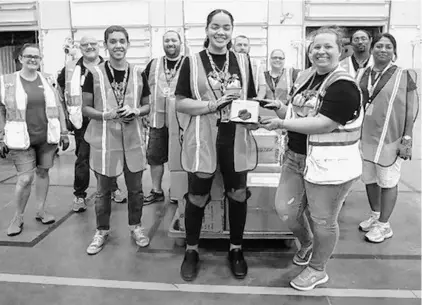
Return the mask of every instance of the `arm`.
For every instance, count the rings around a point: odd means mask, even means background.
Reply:
[[[206,114],[211,113],[209,106],[208,107],[209,103],[208,101],[202,101],[194,100],[190,98],[186,98],[182,96],[176,96],[176,111],[187,114],[193,116],[202,115]]]
[[[83,105],[82,112],[83,116],[85,116],[91,119],[102,121],[103,119],[103,112],[95,109],[93,106],[94,106],[94,97],[92,93],[84,92],[82,94]]]
[[[66,134],[68,133],[68,129],[66,121],[67,121],[67,117],[65,114],[64,106],[61,99],[58,97],[58,93],[57,95],[58,101],[57,105],[59,113],[59,119],[61,128],[61,132],[62,134]]]
[[[150,110],[150,104],[149,100],[150,100],[149,96],[144,96],[146,97],[142,97],[141,101],[141,105],[138,109],[139,113],[139,116],[144,116],[149,114]]]
[[[328,133],[332,131],[337,128],[340,124],[325,116],[321,114],[316,115],[318,116],[313,117],[299,118],[300,119],[283,120],[280,127],[294,132],[310,135],[315,134],[319,134]]]
[[[259,71],[258,78],[258,87],[257,98],[260,99],[264,99],[266,95],[266,84],[264,72],[262,69]]]
[[[420,102],[418,100],[417,92],[418,91],[414,90],[410,92],[407,92],[406,103],[406,117],[404,129],[404,135],[407,135],[413,138],[413,130],[415,117],[414,112],[415,114],[415,104]]]

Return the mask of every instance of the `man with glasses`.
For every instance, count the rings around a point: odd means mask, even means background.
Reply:
[[[340,65],[354,77],[356,78],[360,69],[366,68],[367,66],[372,64],[371,50],[371,46],[372,38],[370,33],[365,30],[359,29],[352,34],[351,39],[351,44],[353,48],[353,53],[351,56],[347,57],[340,62]]]
[[[57,81],[61,98],[66,102],[64,104],[66,109],[68,130],[74,130],[76,146],[75,153],[77,158],[75,163],[74,186],[73,212],[83,212],[87,208],[85,199],[87,195],[86,191],[89,187],[90,175],[89,166],[90,146],[84,139],[85,132],[89,123],[89,118],[82,116],[82,98],[81,89],[88,73],[96,66],[104,61],[99,54],[99,46],[97,40],[93,37],[85,36],[81,38],[80,47],[82,57],[77,60],[69,61],[59,75]],[[126,199],[120,190],[117,185],[117,179],[114,179],[112,197],[116,203],[124,203]]]
[[[276,101],[278,105],[278,108],[280,108],[282,103],[287,104],[287,97],[297,77],[299,70],[289,67],[285,67],[285,56],[284,52],[280,49],[276,49],[271,52],[270,57],[270,70],[264,72],[264,83],[262,84],[260,83],[257,99],[266,99]]]

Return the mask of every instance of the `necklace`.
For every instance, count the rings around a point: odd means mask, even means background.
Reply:
[[[168,83],[172,81],[176,75],[178,67],[181,61],[183,56],[180,56],[175,65],[173,69],[168,69],[168,59],[165,55],[164,59],[164,63],[165,65],[164,70],[165,68],[165,73],[166,79]]]
[[[109,61],[107,61],[108,66],[113,80],[110,84],[113,90],[117,103],[119,107],[122,107],[124,102],[125,93],[127,86],[127,82],[129,71],[129,66],[127,62],[126,64],[124,77],[122,82],[118,83],[116,82],[115,78],[114,71]]]
[[[227,85],[227,81],[229,77],[229,51],[226,52],[226,56],[224,64],[221,70],[216,65],[208,49],[206,49],[206,53],[208,57],[213,71],[212,72],[211,76],[220,82],[222,86],[223,91],[225,90]]]
[[[392,65],[391,61],[382,71],[376,71],[374,67],[371,68],[370,71],[369,75],[367,88],[370,102],[372,101],[373,95],[375,88],[383,75]],[[375,77],[374,82],[372,79],[372,71],[373,71],[379,74]]]

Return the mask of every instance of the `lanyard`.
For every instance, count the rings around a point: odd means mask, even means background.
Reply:
[[[107,61],[108,66],[113,79],[113,81],[111,84],[115,97],[119,107],[123,107],[124,99],[127,86],[127,81],[129,70],[129,66],[126,62],[126,65],[124,77],[123,81],[121,83],[117,83],[115,79],[114,71],[109,61]]]
[[[372,100],[374,90],[378,84],[382,76],[392,65],[391,61],[384,69],[381,73],[379,73],[377,77],[375,79],[373,85],[372,82],[372,76],[373,66],[371,69],[369,76],[367,88],[369,95],[369,99]]]

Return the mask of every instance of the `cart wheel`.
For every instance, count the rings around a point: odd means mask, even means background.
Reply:
[[[176,246],[180,247],[184,247],[186,243],[185,238],[176,238],[175,241]]]
[[[295,239],[285,239],[284,241],[283,239],[284,246],[287,248],[291,248],[295,247]]]

